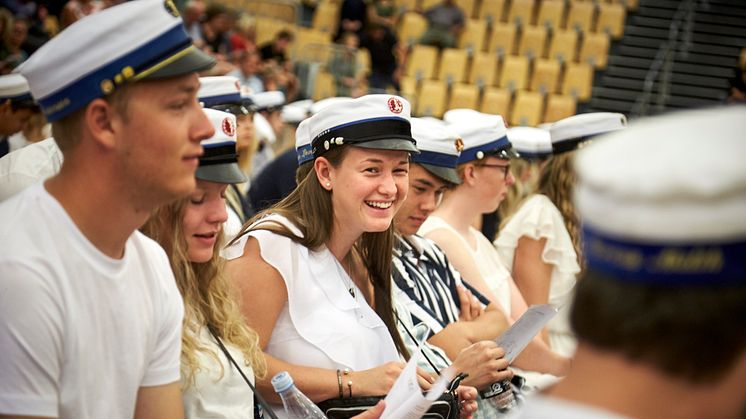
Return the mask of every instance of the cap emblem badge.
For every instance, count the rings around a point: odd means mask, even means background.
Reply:
[[[399,99],[395,97],[391,97],[388,101],[388,106],[391,112],[396,114],[400,114],[403,111],[404,107],[403,103]]]
[[[462,139],[460,138],[456,138],[455,143],[455,147],[456,149],[459,153],[463,151],[464,147],[464,144]]]
[[[230,137],[234,137],[236,132],[235,127],[233,121],[229,118],[224,118],[221,125],[223,131],[226,135]]]

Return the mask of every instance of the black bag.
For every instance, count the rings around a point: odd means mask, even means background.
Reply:
[[[318,403],[319,408],[324,412],[328,419],[348,419],[369,409],[385,398],[385,396],[365,396],[363,397],[341,398],[331,399]],[[457,396],[453,393],[446,391],[438,400],[434,401],[430,408],[422,418],[429,419],[459,419],[460,410]]]
[[[340,398],[330,399],[317,404],[327,417],[329,419],[348,419],[369,409],[385,398],[385,396],[360,396],[362,397]],[[466,375],[460,373],[450,384],[448,390],[442,394],[440,398],[434,401],[427,412],[422,417],[426,419],[459,419],[460,415],[460,404],[455,390]]]

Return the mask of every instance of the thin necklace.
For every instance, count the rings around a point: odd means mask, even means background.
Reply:
[[[351,276],[352,271],[351,266],[351,255],[350,260],[347,264],[347,270],[344,269],[342,262],[338,262],[340,267],[342,268],[341,276],[344,283],[350,295],[354,298],[356,297],[355,290],[354,282]]]

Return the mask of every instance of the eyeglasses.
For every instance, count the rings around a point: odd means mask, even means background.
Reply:
[[[503,173],[503,179],[507,178],[509,172],[510,166],[509,164],[507,165],[489,164],[483,163],[485,164],[481,164],[477,167],[484,167],[502,169]]]

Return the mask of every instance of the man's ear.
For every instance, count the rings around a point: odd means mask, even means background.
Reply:
[[[122,119],[112,104],[101,98],[97,98],[90,102],[85,109],[84,121],[85,123],[85,129],[89,131],[97,143],[106,148],[113,148],[116,144],[116,133],[118,126],[122,126]]]
[[[313,163],[315,172],[318,180],[322,187],[327,190],[331,190],[333,188],[332,169],[331,163],[324,157],[318,157]]]

